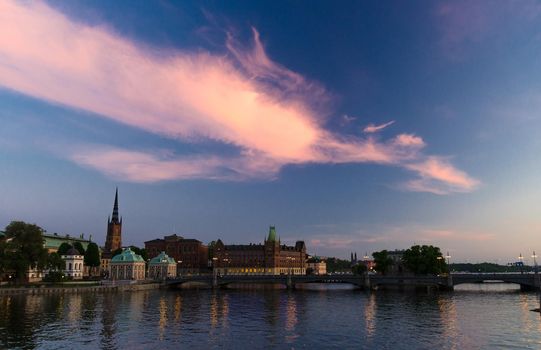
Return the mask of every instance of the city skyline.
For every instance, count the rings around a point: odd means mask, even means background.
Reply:
[[[0,5],[0,157],[1,228],[14,219],[35,223],[50,232],[92,234],[94,241],[104,245],[114,188],[119,187],[123,245],[142,246],[144,241],[174,233],[204,241],[221,239],[226,243],[262,242],[269,225],[275,225],[283,242],[305,241],[310,254],[347,258],[351,251],[366,252],[407,248],[415,243],[437,245],[457,261],[508,263],[539,249],[541,194],[536,185],[541,175],[538,109],[541,93],[538,56],[541,52],[541,5],[532,1],[516,6],[507,2],[426,2],[381,4],[345,2],[339,7],[316,1],[308,9],[301,3],[290,3],[287,11],[269,1],[252,4],[229,2],[137,4],[118,1],[21,3],[7,0]]]

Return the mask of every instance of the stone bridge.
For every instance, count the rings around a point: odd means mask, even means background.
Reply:
[[[184,276],[173,279],[166,280],[165,284],[169,286],[177,286],[185,283],[194,282],[203,283],[215,287],[225,286],[234,283],[257,284],[281,284],[289,288],[294,288],[296,284],[307,283],[348,283],[360,288],[368,287],[367,282],[367,276],[348,274],[346,275],[226,275],[220,276],[212,275]]]
[[[226,275],[222,276],[210,275],[183,276],[165,281],[165,284],[172,287],[191,282],[203,283],[213,287],[225,286],[234,283],[259,284],[281,284],[289,288],[294,288],[296,284],[309,283],[347,283],[359,288],[369,288],[376,289],[380,287],[436,287],[440,289],[452,289],[455,285],[467,283],[479,283],[489,281],[519,284],[522,290],[539,290],[541,285],[540,279],[541,275],[527,273],[523,274],[517,273],[454,273],[449,276],[394,276],[372,275],[355,275],[351,274],[337,275]]]

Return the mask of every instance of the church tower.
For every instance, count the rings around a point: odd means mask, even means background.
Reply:
[[[106,240],[104,250],[104,256],[110,259],[113,252],[122,246],[121,232],[122,230],[122,218],[119,219],[118,200],[118,187],[116,190],[113,210],[112,217],[108,218],[107,233]]]

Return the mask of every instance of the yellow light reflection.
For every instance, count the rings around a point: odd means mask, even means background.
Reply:
[[[377,312],[376,303],[376,298],[375,293],[371,293],[369,297],[366,305],[364,311],[365,325],[367,337],[370,338],[375,334],[376,328],[376,310]]]
[[[167,325],[167,305],[166,301],[164,297],[163,296],[160,300],[159,315],[160,313],[159,326],[159,340],[163,340],[165,329]]]
[[[175,299],[174,310],[175,322],[179,322],[181,318],[182,306],[182,299],[180,295],[181,294],[178,294]]]

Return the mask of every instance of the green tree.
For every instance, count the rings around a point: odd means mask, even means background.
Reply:
[[[60,254],[54,252],[49,254],[47,260],[47,264],[46,266],[49,271],[63,271],[65,267],[65,261],[62,259]]]
[[[124,248],[118,248],[112,252],[112,257],[113,257],[122,253],[123,249]]]
[[[148,257],[147,253],[145,248],[139,248],[135,246],[130,246],[130,249],[135,252],[135,253],[139,255],[146,261],[147,261]]]
[[[41,269],[46,266],[48,256],[47,251],[43,246],[44,242],[43,235],[43,229],[34,224],[30,224],[20,221],[13,221],[5,228],[6,238],[4,247],[5,263],[5,267],[14,270],[16,277],[19,281],[23,281],[29,268],[36,268]]]
[[[352,267],[352,272],[357,275],[361,275],[367,272],[367,266],[363,263],[359,263]]]
[[[73,245],[73,246],[81,255],[85,255],[85,250],[80,242],[75,242]]]
[[[375,252],[372,254],[374,259],[375,265],[375,270],[380,273],[384,275],[386,274],[386,273],[392,265],[393,263],[392,259],[389,257],[388,252],[387,250],[381,250],[383,251]]]
[[[332,257],[326,259],[327,268],[327,272],[329,273],[340,272],[350,272],[351,270],[351,262],[347,260],[343,260],[338,258]]]
[[[66,254],[72,247],[69,243],[63,242],[59,247],[57,251],[57,253],[61,256]]]
[[[423,275],[431,274],[436,275],[448,271],[447,265],[439,247],[437,247],[430,245],[415,245],[405,251],[402,258],[405,267],[413,273]]]
[[[90,242],[87,247],[87,249],[84,256],[84,264],[89,267],[89,271],[91,276],[95,276],[97,268],[100,266],[100,254],[99,249],[96,243],[92,242]]]

